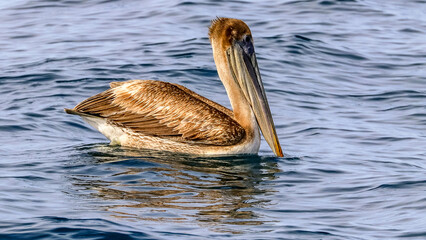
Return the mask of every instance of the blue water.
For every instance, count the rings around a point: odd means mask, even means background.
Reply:
[[[0,239],[343,239],[426,239],[426,0],[410,0],[210,1],[16,0],[0,2]],[[217,16],[240,18],[247,22],[253,32],[259,65],[285,156],[277,159],[264,141],[258,156],[218,158],[206,158],[109,146],[105,138],[77,117],[65,114],[62,109],[72,107],[85,98],[107,89],[109,82],[133,79],[155,79],[181,84],[228,107],[228,99],[217,75],[207,34],[209,22]]]

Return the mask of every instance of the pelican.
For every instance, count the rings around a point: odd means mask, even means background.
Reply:
[[[213,20],[209,30],[209,38],[212,46],[214,59],[219,76],[225,88],[233,110],[231,110],[197,94],[189,89],[177,84],[151,80],[133,80],[122,82],[112,82],[109,89],[83,101],[72,109],[65,109],[66,113],[78,115],[108,138],[114,144],[130,147],[203,155],[218,155],[257,154],[260,146],[260,138],[259,126],[264,137],[276,156],[283,156],[259,71],[254,48],[252,35],[248,26],[241,20],[229,18],[218,18]]]

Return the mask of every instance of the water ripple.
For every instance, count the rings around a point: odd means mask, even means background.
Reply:
[[[422,239],[425,219],[425,161],[426,124],[425,105],[426,47],[424,39],[426,24],[424,11],[426,2],[418,0],[396,1],[356,0],[262,1],[164,1],[68,0],[17,0],[1,2],[0,75],[0,191],[1,239],[207,239]],[[83,99],[107,89],[109,82],[133,79],[152,79],[181,84],[230,108],[230,104],[216,71],[206,28],[216,16],[242,18],[252,29],[261,74],[285,158],[275,158],[266,143],[262,142],[259,155],[210,158],[110,146],[105,138],[77,117],[68,115],[62,110],[74,106]]]

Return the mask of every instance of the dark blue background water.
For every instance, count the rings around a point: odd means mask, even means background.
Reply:
[[[418,0],[229,1],[200,1],[16,0],[0,2],[0,239],[204,239],[208,237],[229,239],[426,239],[426,1]],[[181,84],[226,106],[230,104],[217,75],[207,34],[207,27],[215,16],[242,18],[252,28],[260,68],[286,158],[276,158],[263,141],[259,156],[230,158],[203,158],[149,151],[141,151],[109,146],[105,138],[75,116],[66,115],[63,110],[107,88],[109,82],[133,79],[157,79]]]

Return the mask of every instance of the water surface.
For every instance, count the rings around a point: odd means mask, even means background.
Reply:
[[[53,1],[17,0],[0,3],[0,168],[0,239],[204,239],[210,237],[221,239],[424,239],[426,235],[426,78],[426,2],[419,0],[396,1],[356,0],[266,1],[149,1],[67,0]],[[218,16],[233,17],[245,20],[253,32],[259,65],[285,156],[275,158],[264,141],[258,156],[209,158],[109,146],[105,138],[76,116],[66,115],[62,109],[74,106],[83,99],[107,89],[109,82],[133,79],[156,79],[181,84],[228,107],[229,103],[216,71],[207,34],[210,20]]]

